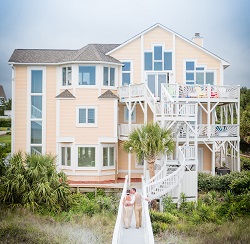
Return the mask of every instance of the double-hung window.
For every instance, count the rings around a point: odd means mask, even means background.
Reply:
[[[61,165],[66,166],[71,166],[71,147],[69,146],[62,146],[61,149]]]
[[[77,109],[77,127],[81,126],[86,127],[96,127],[97,125],[97,109],[96,107],[86,106],[78,106]]]
[[[94,66],[79,66],[79,85],[95,85],[96,83],[96,67]]]
[[[103,70],[103,85],[106,86],[115,86],[115,68],[108,67],[104,67]]]
[[[43,120],[42,121],[43,109],[43,70],[31,70],[31,107],[30,126],[31,124],[30,131],[30,146],[31,154],[42,154],[42,144],[43,140],[42,136]]]
[[[131,62],[123,62],[122,71],[122,85],[127,85],[131,84]]]
[[[113,146],[104,146],[103,149],[103,166],[107,167],[110,166],[114,166],[115,158],[115,147]]]
[[[72,67],[62,67],[62,86],[68,86],[72,84]]]
[[[148,51],[144,52],[144,70],[151,71],[161,71],[172,70],[172,52],[170,51],[165,51],[163,50],[163,46],[157,45],[158,46],[154,46],[152,51]]]

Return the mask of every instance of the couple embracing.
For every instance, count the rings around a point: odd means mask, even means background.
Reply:
[[[143,196],[139,193],[136,192],[136,188],[132,188],[131,190],[127,190],[126,195],[123,201],[124,210],[123,211],[123,218],[124,226],[127,230],[131,225],[131,221],[133,212],[134,209],[136,223],[136,227],[138,230],[140,226],[141,228],[142,220],[142,200],[144,200]],[[148,199],[144,199],[147,200],[148,202]]]

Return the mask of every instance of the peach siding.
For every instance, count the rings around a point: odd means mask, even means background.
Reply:
[[[131,60],[133,61],[132,70],[133,78],[132,80],[134,84],[137,83],[141,83],[141,38],[139,37],[137,38],[123,47],[111,53],[112,54],[110,55],[119,60]]]
[[[147,50],[151,50],[152,48],[152,44],[164,44],[166,50],[172,50],[173,48],[173,34],[165,30],[160,27],[157,27],[144,34],[144,49]]]
[[[206,65],[206,69],[209,70],[214,70],[216,71],[215,76],[215,85],[219,85],[220,83],[220,66],[221,62],[217,59],[211,56],[203,51],[199,49],[187,42],[183,40],[176,36],[176,82],[179,83],[183,84],[184,82],[185,73],[184,60],[187,59],[192,59],[197,60],[197,64],[200,65]]]
[[[15,139],[14,137],[15,145],[15,152],[19,151],[20,150],[26,152],[27,136],[26,137],[27,128],[26,130],[27,122],[27,71],[27,67],[21,66],[16,66],[16,75],[15,90],[15,94],[13,94],[15,97],[15,105],[14,103],[15,109]]]
[[[76,90],[75,95],[76,99],[66,100],[60,100],[60,137],[68,137],[75,136],[75,140],[76,144],[98,144],[98,137],[114,137],[114,129],[116,129],[117,125],[114,125],[114,116],[118,116],[114,114],[114,99],[98,99],[98,89],[84,89],[80,88]],[[98,109],[97,118],[97,127],[76,127],[77,111],[77,106],[94,106]]]
[[[203,148],[203,170],[207,171],[211,171],[211,167],[212,155],[211,151],[204,145],[199,145],[199,148]]]
[[[56,74],[56,67],[52,66],[53,67],[49,66],[46,69],[46,152],[51,154],[54,155],[56,154],[56,107],[56,98],[55,100],[56,92],[56,79],[57,81]]]

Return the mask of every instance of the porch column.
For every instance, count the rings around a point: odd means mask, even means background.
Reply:
[[[215,176],[215,142],[213,142],[212,147],[212,170],[211,168],[212,172],[212,175]]]

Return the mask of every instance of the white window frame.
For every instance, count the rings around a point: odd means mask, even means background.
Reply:
[[[72,69],[73,71],[72,66],[64,66],[62,67],[61,68],[61,86],[63,87],[67,87],[72,86]],[[66,83],[64,86],[63,81],[63,69],[66,69]],[[68,71],[69,67],[71,70],[71,77],[70,81],[71,83],[68,82]]]
[[[66,143],[62,143],[60,144],[59,153],[59,158],[60,168],[66,168],[64,169],[71,168],[73,167],[72,162],[72,155],[73,151],[72,148],[72,144]],[[62,162],[62,150],[63,146],[65,148],[70,148],[71,153],[70,158],[70,165],[63,165]]]
[[[194,73],[194,77],[193,84],[186,84],[188,85],[208,85],[206,81],[206,73],[214,73],[214,86],[216,83],[216,74],[217,76],[216,70],[209,69],[208,70],[206,65],[199,65],[197,64],[197,60],[193,59],[185,59],[184,62],[184,83],[185,85],[187,81],[188,82],[192,82],[191,80],[189,81],[186,80],[186,73]],[[204,73],[204,84],[197,84],[196,81],[196,73],[199,73],[202,72]],[[186,70],[186,62],[194,62],[194,70]],[[204,70],[196,70],[196,68],[204,68]]]
[[[102,144],[101,157],[101,165],[102,169],[113,169],[115,168],[116,160],[116,145],[114,144]],[[103,152],[104,148],[108,148],[108,166],[104,166],[103,163]],[[109,152],[109,148],[114,148],[114,165],[110,165]]]
[[[129,122],[129,118],[127,116],[128,110],[127,106],[124,106],[124,122]],[[135,123],[136,121],[136,107],[135,107],[132,113],[131,120],[131,122]]]
[[[109,66],[103,66],[102,81],[102,86],[105,88],[115,88],[116,84],[116,72],[117,72],[115,67]],[[108,68],[108,84],[106,85],[103,84],[104,78],[104,68]],[[114,69],[114,85],[110,85],[111,69]]]
[[[130,62],[130,71],[123,71],[121,66],[121,86],[125,86],[122,84],[122,74],[125,73],[130,73],[130,84],[133,84],[133,60],[121,60],[121,63],[128,62]],[[129,85],[128,83],[127,85]]]
[[[76,109],[76,127],[97,127],[98,125],[97,120],[98,122],[98,107],[96,106],[77,106]],[[86,111],[89,109],[94,109],[95,113],[95,123],[79,123],[79,110],[82,109],[86,109]],[[86,117],[88,120],[87,116]]]
[[[26,135],[28,139],[27,142],[26,147],[26,151],[30,153],[31,153],[31,147],[41,147],[42,154],[45,154],[46,150],[46,98],[46,67],[42,66],[28,66],[27,69],[27,92],[28,96],[27,103],[27,122],[28,120]],[[31,122],[33,121],[41,121],[42,125],[42,142],[41,144],[37,144],[31,143]],[[42,96],[42,118],[31,118],[31,96]],[[40,93],[32,93],[31,91],[31,87],[32,79],[31,81],[32,76],[31,74],[33,70],[38,70],[42,71],[42,92]]]
[[[76,167],[74,167],[78,170],[96,170],[98,167],[98,145],[84,144],[80,144],[82,145],[77,145],[76,148],[76,161],[75,159],[76,163]],[[94,168],[92,165],[91,167],[81,166],[79,168],[78,163],[78,148],[82,148],[80,147],[85,147],[83,148],[90,147],[95,148],[95,164]]]
[[[99,70],[99,69],[98,65],[94,63],[93,64],[89,63],[91,64],[79,64],[77,67],[77,87],[80,88],[96,88],[98,84],[98,75],[97,77]],[[95,67],[95,84],[93,85],[87,85],[79,84],[79,72],[80,74],[79,69],[81,67]]]

